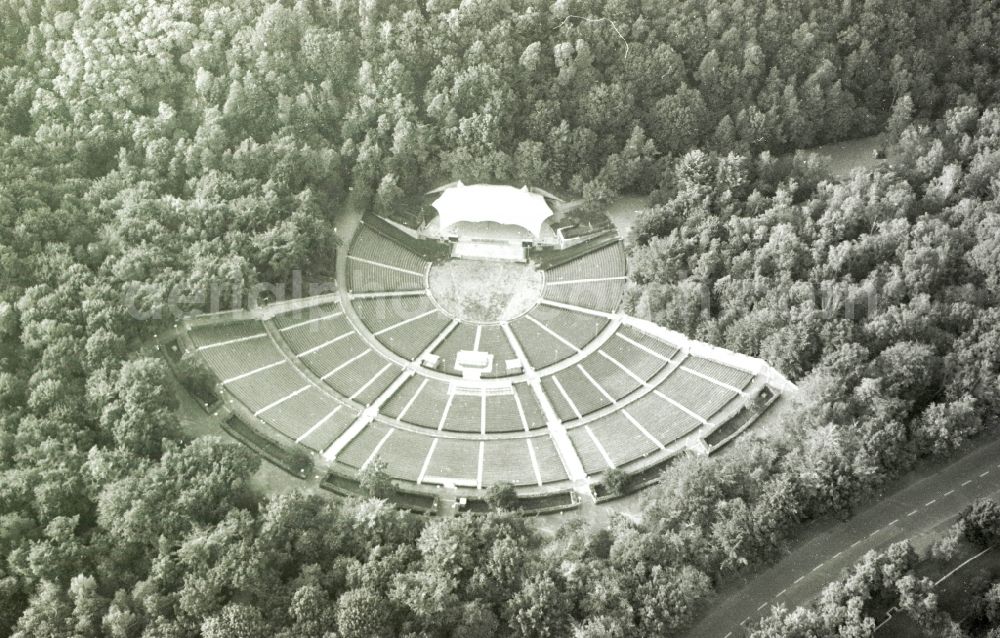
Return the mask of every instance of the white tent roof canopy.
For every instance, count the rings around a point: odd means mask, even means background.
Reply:
[[[553,214],[543,196],[530,192],[526,186],[519,189],[512,186],[481,184],[467,186],[459,182],[454,185],[447,187],[441,195],[432,205],[440,214],[440,228],[443,230],[459,222],[490,222],[521,226],[536,237],[540,239],[542,223]]]

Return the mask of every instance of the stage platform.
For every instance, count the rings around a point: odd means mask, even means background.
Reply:
[[[462,259],[497,261],[526,262],[527,258],[525,247],[521,244],[517,243],[464,240],[459,240],[453,244],[452,257]]]

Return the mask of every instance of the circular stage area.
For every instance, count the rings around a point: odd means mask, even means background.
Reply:
[[[453,259],[442,263],[431,265],[428,277],[429,294],[442,311],[453,318],[464,322],[489,323],[510,321],[528,312],[537,305],[544,291],[544,274],[529,263],[520,263]]]

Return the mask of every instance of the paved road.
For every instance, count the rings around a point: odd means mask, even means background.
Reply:
[[[714,603],[709,614],[687,634],[689,638],[737,638],[744,635],[743,626],[750,624],[769,612],[770,606],[782,603],[790,607],[806,603],[870,549],[881,549],[894,542],[907,539],[918,549],[927,547],[966,505],[978,498],[1000,494],[1000,439],[982,444],[964,456],[925,475],[916,475],[910,484],[861,510],[849,520],[813,534],[768,570],[748,580],[737,588],[725,593]]]

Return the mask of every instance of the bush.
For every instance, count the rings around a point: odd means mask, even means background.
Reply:
[[[617,468],[612,468],[605,472],[603,482],[605,487],[609,494],[617,497],[624,496],[627,491],[629,479],[628,474]]]
[[[488,504],[494,509],[501,510],[513,510],[517,508],[518,504],[518,497],[515,489],[512,484],[501,482],[493,485],[488,488],[485,499]]]

